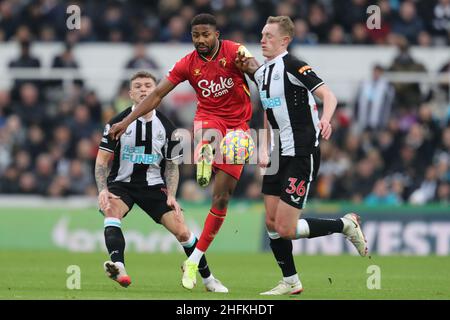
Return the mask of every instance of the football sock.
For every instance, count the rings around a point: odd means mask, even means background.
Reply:
[[[205,221],[205,224],[201,235],[196,247],[202,252],[206,252],[206,251],[213,240],[215,236],[218,232],[224,221],[227,212],[227,208],[220,210],[215,208],[211,208],[209,213]],[[198,261],[192,260],[193,261],[198,263]]]
[[[120,262],[124,264],[124,260],[125,240],[121,228],[121,223],[120,219],[116,218],[111,218],[109,217],[104,219],[104,233],[105,243],[112,262]]]
[[[286,283],[290,284],[294,284],[300,281],[299,280],[298,274],[294,274],[294,275],[287,277],[283,277],[283,279]]]
[[[290,277],[297,274],[294,262],[292,251],[292,241],[285,239],[279,237],[278,233],[268,231],[269,236],[270,240],[270,246],[277,262],[282,271],[283,277]]]
[[[296,232],[296,239],[303,238],[312,238],[329,235],[333,233],[341,233],[343,229],[343,223],[341,219],[325,219],[309,218],[298,220]]]
[[[185,252],[188,257],[192,254],[198,241],[194,234],[191,232],[190,238],[188,240],[184,242],[180,242],[181,246],[182,245]],[[198,268],[200,274],[203,279],[210,278],[208,277],[212,276],[205,257],[202,253],[202,256],[200,260]]]

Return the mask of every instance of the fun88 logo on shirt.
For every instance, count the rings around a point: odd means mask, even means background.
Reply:
[[[134,164],[143,164],[147,165],[151,164],[156,163],[160,160],[160,155],[156,154],[145,154],[145,146],[139,146],[131,147],[127,145],[126,144],[123,148],[122,153],[122,161],[128,161]]]
[[[281,105],[281,101],[280,97],[271,98],[267,98],[267,96],[266,91],[260,91],[260,97],[262,105],[265,110],[269,108],[273,108],[280,107]]]

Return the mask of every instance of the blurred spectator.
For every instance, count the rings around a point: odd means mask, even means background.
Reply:
[[[29,153],[25,150],[19,150],[15,155],[14,159],[14,163],[16,167],[20,172],[24,172],[32,169],[31,166],[31,158]]]
[[[98,126],[94,123],[90,117],[90,112],[86,105],[80,104],[75,108],[73,118],[69,123],[75,142],[77,142],[81,139],[90,137],[93,132]]]
[[[358,203],[362,201],[371,191],[373,185],[377,178],[375,175],[375,168],[374,164],[370,160],[366,158],[357,163],[356,173],[353,180],[354,182],[352,186],[352,201]]]
[[[30,50],[30,45],[31,45],[29,41],[24,41],[20,43],[20,55],[17,59],[13,60],[9,63],[9,69],[20,68],[40,68],[41,64],[38,58],[31,55]],[[18,95],[18,91],[21,85],[27,82],[33,83],[36,87],[40,85],[40,81],[36,79],[26,79],[20,78],[22,79],[16,79],[14,83],[14,87],[12,93],[13,99],[17,99]]]
[[[351,32],[352,44],[357,45],[367,45],[371,44],[371,39],[369,38],[366,26],[362,23],[358,23],[353,25]]]
[[[41,153],[36,160],[36,180],[39,181],[37,188],[37,192],[42,195],[47,195],[49,186],[52,182],[54,174],[54,163],[50,155],[46,153]]]
[[[75,159],[70,163],[69,178],[70,183],[69,192],[72,194],[85,194],[88,187],[94,183],[92,172],[90,172],[90,168],[83,165],[82,161]]]
[[[20,102],[14,107],[14,111],[20,118],[24,125],[28,127],[33,124],[42,125],[47,120],[46,115],[45,105],[40,103],[39,99],[39,95],[38,88],[34,84],[30,83],[24,83],[20,88]]]
[[[91,91],[86,92],[84,96],[84,103],[88,109],[91,121],[92,121],[97,124],[102,122],[102,106],[96,93],[96,92],[91,90]]]
[[[5,194],[15,194],[19,193],[19,183],[18,185],[19,177],[19,171],[15,166],[11,165],[1,174],[0,179],[0,193]]]
[[[28,41],[24,41],[20,43],[20,56],[16,59],[10,62],[9,65],[10,68],[39,68],[41,64],[40,63],[39,59],[31,55],[30,50],[31,43]]]
[[[448,183],[440,183],[438,186],[437,190],[436,199],[435,197],[436,202],[442,205],[449,206],[450,204],[450,184]]]
[[[390,191],[386,182],[384,179],[378,179],[375,184],[373,190],[364,200],[364,204],[369,206],[390,205],[400,205],[401,201],[396,193]]]
[[[432,31],[433,35],[437,36],[444,39],[447,37],[450,31],[450,0],[438,0],[433,9],[432,26]]]
[[[294,37],[291,43],[291,45],[312,45],[317,43],[317,37],[309,31],[309,27],[306,21],[302,19],[295,19],[294,24]]]
[[[181,16],[173,16],[169,21],[167,27],[163,28],[159,40],[163,42],[184,42],[186,43],[191,42],[191,36],[188,32],[189,28],[188,26],[188,22],[184,20]]]
[[[159,68],[156,62],[146,54],[146,47],[144,43],[137,43],[134,47],[134,55],[127,63],[125,67],[127,69],[147,69],[156,70]]]
[[[417,83],[393,83],[396,94],[396,103],[403,108],[407,109],[418,108],[418,107],[422,101],[422,96],[419,84]],[[395,58],[389,70],[389,71],[404,72],[425,72],[426,70],[422,64],[415,61],[411,55],[409,49],[409,45],[406,39],[402,38],[399,38],[398,48],[400,53]]]
[[[328,43],[334,45],[342,45],[346,43],[345,38],[344,29],[339,25],[333,25],[328,36]]]
[[[47,146],[45,140],[45,135],[43,131],[40,127],[36,125],[32,125],[28,130],[27,140],[26,141],[24,147],[30,154],[30,155],[34,162],[38,155],[46,151],[47,150]]]
[[[19,17],[18,17],[14,15],[14,11],[13,2],[11,1],[3,1],[1,2],[0,3],[0,17],[1,15],[0,24],[0,28],[4,33],[4,38],[5,40],[9,40],[14,34],[17,29],[19,21]]]
[[[36,179],[37,180],[34,174],[30,172],[25,172],[20,176],[19,181],[19,190],[20,194],[34,194],[39,191],[38,186]]]
[[[410,43],[417,44],[417,37],[420,32],[424,30],[424,24],[421,18],[417,15],[416,11],[416,7],[413,1],[405,0],[400,7],[399,15],[394,19],[392,27],[392,31],[405,37]]]
[[[322,5],[318,3],[313,3],[310,7],[308,18],[308,22],[310,27],[310,31],[317,36],[320,43],[326,43],[328,37],[329,23],[328,18]]]
[[[66,43],[65,46],[64,51],[59,55],[54,57],[52,65],[53,68],[61,68],[78,69],[79,66],[74,56],[72,51],[73,47],[70,43]]]
[[[383,76],[384,69],[379,65],[375,65],[372,72],[372,78],[363,82],[359,90],[357,100],[356,98],[355,117],[357,121],[357,125],[360,130],[363,130],[367,128],[372,129],[377,129],[384,128],[387,124],[391,111],[394,96],[394,92],[392,87],[389,83]]]
[[[418,204],[420,205],[429,202],[434,199],[437,188],[438,183],[437,178],[437,173],[436,168],[432,167],[428,167],[426,171],[425,178],[420,184],[419,188],[413,191],[409,198],[409,202],[413,204]]]

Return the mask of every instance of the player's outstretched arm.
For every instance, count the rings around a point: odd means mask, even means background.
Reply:
[[[154,91],[150,94],[140,103],[139,103],[131,113],[121,121],[113,125],[110,130],[109,134],[113,139],[118,140],[118,139],[132,122],[141,116],[142,116],[155,109],[159,105],[161,101],[175,86],[175,85],[165,78],[159,82]]]
[[[319,124],[319,128],[321,131],[322,138],[326,140],[330,138],[332,132],[332,128],[330,122],[333,115],[335,111],[337,104],[337,100],[335,96],[331,90],[324,84],[317,88],[313,93],[322,100],[324,108]]]

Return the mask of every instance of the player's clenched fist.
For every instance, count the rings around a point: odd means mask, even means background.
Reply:
[[[122,121],[119,122],[112,125],[109,131],[109,135],[112,139],[117,140],[120,138],[120,137],[125,131],[127,127],[125,123]]]

